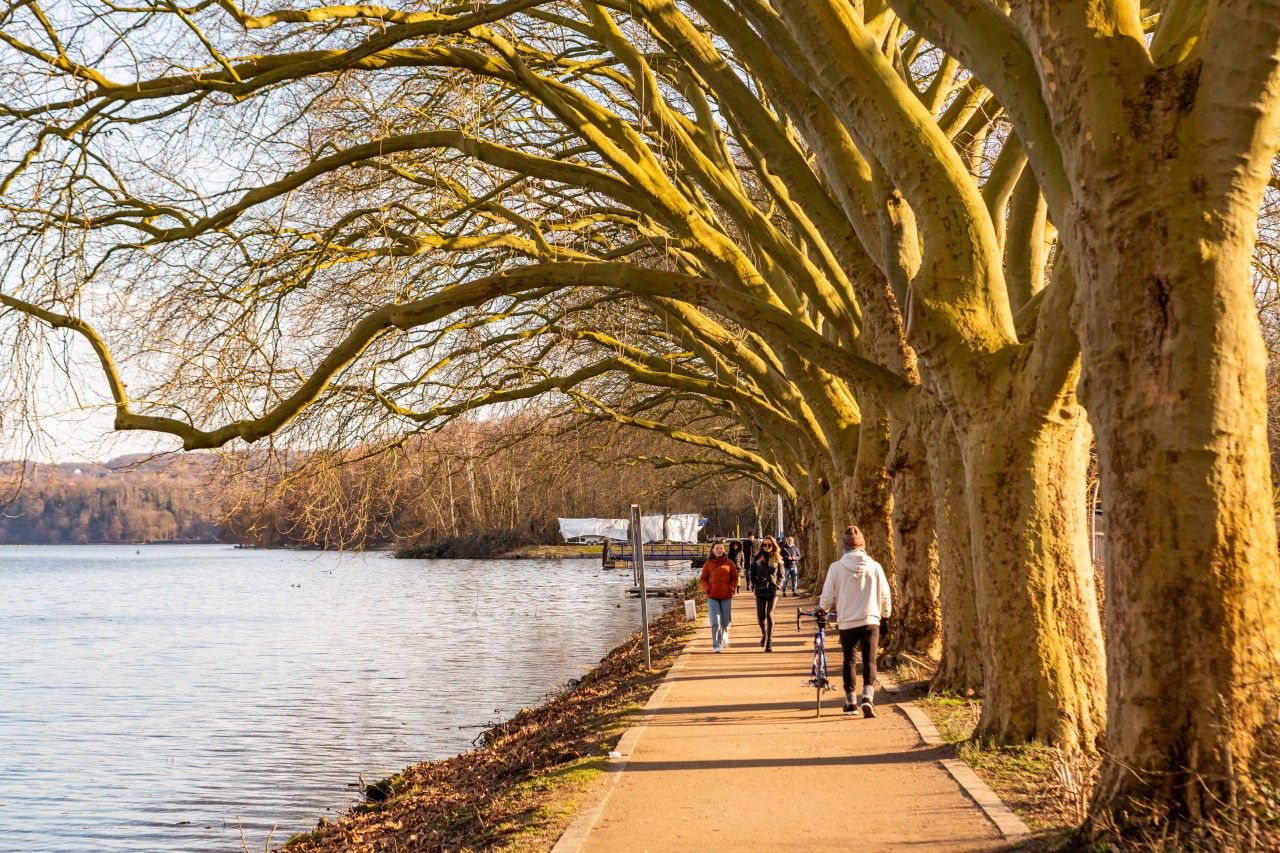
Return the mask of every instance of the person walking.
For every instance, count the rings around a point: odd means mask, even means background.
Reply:
[[[786,597],[786,586],[790,583],[792,596],[797,597],[798,564],[801,559],[801,553],[795,542],[794,536],[787,536],[780,550],[785,572],[782,587],[782,597]]]
[[[772,614],[778,590],[783,580],[783,562],[776,540],[771,536],[766,536],[759,546],[759,550],[748,571],[751,587],[756,595],[757,616],[761,631],[761,645],[766,652],[772,652],[771,640],[773,625]]]
[[[748,592],[753,590],[750,568],[758,553],[759,547],[759,542],[754,532],[752,532],[743,546],[744,552],[744,562],[747,568],[745,580]]]
[[[876,681],[876,659],[881,621],[891,616],[891,592],[882,566],[865,553],[865,538],[857,526],[848,526],[843,533],[844,555],[830,566],[819,601],[820,610],[825,611],[836,605],[839,636],[843,656],[842,675],[846,701],[843,710],[846,715],[856,713],[859,706],[855,701],[856,684],[852,667],[854,648],[861,652],[864,687],[860,704],[862,717],[874,717],[874,685]]]
[[[727,556],[733,563],[741,576],[745,566],[743,555],[743,548],[741,540],[733,540],[729,543]]]
[[[738,590],[739,580],[736,565],[727,557],[724,542],[718,541],[712,544],[709,559],[704,563],[699,582],[702,589],[708,598],[708,609],[714,652],[719,653],[729,645],[729,633],[732,599]]]

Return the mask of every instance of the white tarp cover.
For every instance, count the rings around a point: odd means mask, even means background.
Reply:
[[[601,541],[606,537],[618,542],[629,540],[629,524],[627,519],[559,518],[560,533],[566,541],[572,540]],[[667,516],[668,541],[696,543],[701,520],[698,514],[680,514]],[[661,542],[663,538],[663,515],[647,515],[642,517],[643,542]]]
[[[668,542],[691,543],[697,542],[697,535],[699,527],[699,516],[695,514],[668,515],[667,520]],[[642,517],[643,542],[663,542],[663,515],[647,515]]]
[[[622,541],[628,538],[628,521],[623,519],[571,518],[559,518],[560,533],[566,541],[578,539],[599,542],[607,538],[617,541]]]

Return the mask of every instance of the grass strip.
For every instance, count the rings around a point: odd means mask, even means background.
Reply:
[[[913,700],[931,719],[946,744],[1025,822],[1034,835],[1016,849],[1038,853],[1170,853],[1188,851],[1207,853],[1260,853],[1280,850],[1280,791],[1261,782],[1257,798],[1233,820],[1215,823],[1153,821],[1148,831],[1122,837],[1104,827],[1087,827],[1088,808],[1102,758],[1096,754],[1040,744],[1000,746],[972,739],[981,714],[982,700],[941,693],[928,695],[928,680],[900,680],[905,697]]]

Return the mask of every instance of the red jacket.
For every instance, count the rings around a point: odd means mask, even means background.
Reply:
[[[712,557],[704,563],[700,578],[700,586],[709,598],[720,599],[732,598],[738,589],[738,576],[736,566],[728,557]]]

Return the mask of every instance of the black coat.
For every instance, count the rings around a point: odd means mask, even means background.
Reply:
[[[769,565],[768,558],[764,554],[760,554],[751,562],[749,570],[752,588],[759,596],[767,596],[775,594],[782,584],[784,576],[782,567],[780,563],[776,569]]]

